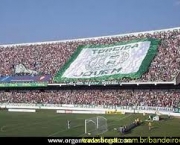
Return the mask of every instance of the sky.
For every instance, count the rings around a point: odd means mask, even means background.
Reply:
[[[0,44],[6,44],[29,43],[34,42],[55,41],[62,40],[83,38],[113,35],[135,32],[163,29],[175,27],[180,27],[180,0],[0,0]]]

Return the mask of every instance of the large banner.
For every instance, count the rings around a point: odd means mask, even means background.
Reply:
[[[0,83],[0,88],[7,87],[21,87],[19,88],[26,87],[47,87],[47,83],[45,82],[39,82],[35,83],[37,82],[33,82],[31,83]]]
[[[0,88],[3,87],[43,87],[47,86],[47,82],[51,79],[51,75],[44,75],[32,76],[27,75],[23,76],[10,76],[0,77]]]
[[[38,75],[36,76],[26,75],[24,76],[10,76],[0,77],[0,83],[7,83],[22,82],[47,82],[51,79],[51,75]]]
[[[150,65],[157,52],[158,45],[161,40],[153,39],[142,39],[140,40],[136,40],[127,42],[123,42],[110,45],[97,45],[99,46],[92,45],[80,46],[76,51],[71,57],[70,59],[59,72],[55,76],[53,80],[57,82],[73,80],[82,80],[87,79],[89,80],[93,79],[98,80],[119,79],[124,77],[135,78],[141,78],[142,74],[146,72]]]

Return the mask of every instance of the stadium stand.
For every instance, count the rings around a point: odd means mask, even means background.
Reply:
[[[128,90],[56,90],[46,91],[44,92],[36,90],[37,91],[18,90],[20,91],[12,91],[8,92],[2,91],[0,93],[0,102],[3,103],[19,103],[38,104],[36,103],[43,104],[77,104],[81,105],[85,104],[92,105],[102,105],[107,106],[105,105],[122,106],[135,106],[133,105],[140,106],[165,107],[172,108],[177,107],[179,106],[180,98],[180,91],[178,90],[152,90],[154,91],[148,90],[134,90],[136,91]]]
[[[174,80],[178,76],[180,68],[180,28],[176,28],[172,29],[164,30],[127,34],[123,35],[102,37],[85,39],[63,41],[26,44],[4,45],[0,45],[0,82],[4,83],[13,78],[13,82],[20,81],[25,82],[28,80],[38,82],[44,80],[51,84],[57,82],[53,82],[53,78],[58,71],[67,61],[77,48],[81,45],[88,45],[111,44],[119,42],[124,42],[141,38],[152,38],[161,39],[161,43],[158,47],[158,52],[147,71],[139,79],[125,78],[118,81],[125,82],[129,82],[133,81],[138,82],[169,82]],[[31,91],[25,90],[0,91],[0,103],[24,103],[57,104],[79,104],[102,105],[131,106],[135,105],[138,106],[143,106],[174,107],[178,107],[180,100],[180,90],[106,90],[49,90],[43,91],[37,90]]]
[[[30,74],[43,76],[44,75],[50,75],[53,77],[57,72],[65,63],[70,57],[77,48],[78,46],[83,45],[90,44],[95,45],[106,44],[110,44],[143,38],[152,38],[161,39],[161,43],[158,48],[158,52],[146,73],[142,75],[142,77],[138,79],[124,78],[119,81],[123,82],[127,82],[132,81],[141,82],[156,81],[160,82],[173,81],[179,72],[180,56],[179,48],[180,44],[180,29],[168,29],[170,30],[155,31],[140,33],[135,33],[124,35],[103,37],[86,39],[74,40],[55,42],[38,43],[26,44],[8,45],[4,45],[0,46],[0,76],[3,77],[19,75],[26,75]],[[24,72],[19,72],[18,68],[24,69]],[[52,77],[49,83],[53,83]],[[38,79],[35,81],[39,81]]]
[[[170,133],[174,131],[175,135],[177,134],[179,121],[175,122],[174,117],[180,117],[180,27],[169,29],[135,33],[120,35],[91,38],[69,40],[48,42],[20,44],[4,45],[0,45],[0,108],[1,112],[0,133],[4,136],[15,136],[20,135],[25,136],[30,133],[31,136],[41,136],[44,134],[49,137],[58,136],[76,135],[80,137],[86,135],[90,136],[94,135],[101,136],[101,132],[116,130],[120,136],[124,137],[126,133],[136,134],[143,137],[145,135],[152,136],[157,135],[158,131],[162,137],[166,136]],[[74,71],[76,77],[76,71],[79,73],[91,71],[97,72],[98,69],[104,71],[111,66],[116,69],[122,69],[126,70],[124,74],[117,72],[117,74],[100,76],[99,78],[82,76],[81,78],[62,77],[62,73],[69,69],[68,75]],[[99,68],[97,69],[91,66],[97,66],[92,63],[94,58],[100,59],[102,55],[105,59],[114,60],[119,63],[111,63],[112,61],[97,61],[103,63],[96,63]],[[91,50],[98,51],[96,48],[107,49],[107,53],[98,55],[89,59],[89,55],[93,54]],[[167,120],[164,115],[168,116],[169,121],[159,122],[151,127],[151,121]],[[75,65],[71,68],[71,64],[81,57],[84,59]],[[126,57],[126,48],[134,52]],[[108,52],[110,48],[121,51]],[[132,70],[138,68],[136,71],[128,73],[127,69]],[[131,131],[142,124],[140,128],[135,131]],[[84,51],[85,56],[78,57]],[[84,62],[90,66],[86,69]],[[26,116],[24,113],[32,112]],[[84,69],[78,64],[83,64]],[[111,62],[109,66],[103,66]],[[148,132],[146,124],[149,125]],[[151,128],[156,129],[150,132]],[[112,55],[114,59],[109,59]],[[13,114],[15,112],[25,112]],[[141,64],[137,67],[136,63]],[[141,59],[144,54],[145,58]],[[137,78],[136,74],[140,75]]]

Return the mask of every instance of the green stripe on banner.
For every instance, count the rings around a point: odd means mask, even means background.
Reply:
[[[46,87],[47,85],[47,83],[0,83],[0,87]]]
[[[104,81],[117,79],[121,79],[125,77],[128,78],[136,79],[141,77],[143,73],[147,71],[154,57],[156,56],[160,40],[151,38],[146,39],[141,39],[107,45],[87,45],[79,46],[67,62],[58,72],[55,76],[54,79],[55,82],[76,81],[74,82],[87,80],[100,81]]]

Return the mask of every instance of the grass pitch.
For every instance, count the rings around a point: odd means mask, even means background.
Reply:
[[[48,111],[42,110],[44,111],[38,111],[35,113],[15,113],[9,112],[5,110],[0,110],[0,137],[7,137],[11,136],[16,137],[54,137],[79,137],[88,136],[84,134],[84,120],[92,117],[96,117],[97,115],[73,114],[57,114],[55,110]],[[116,137],[121,136],[148,136],[169,137],[180,136],[180,119],[174,117],[170,119],[166,116],[163,117],[167,119],[156,122],[152,122],[152,128],[149,132],[147,122],[143,122],[143,124],[133,129],[128,133],[123,135],[113,128],[117,128],[123,125],[126,125],[133,122],[137,117],[143,121],[147,119],[148,115],[144,116],[141,114],[126,114],[124,115],[99,115],[100,116],[104,116],[108,121],[108,132],[104,133],[102,136]],[[67,129],[67,120],[71,120],[71,129]]]

